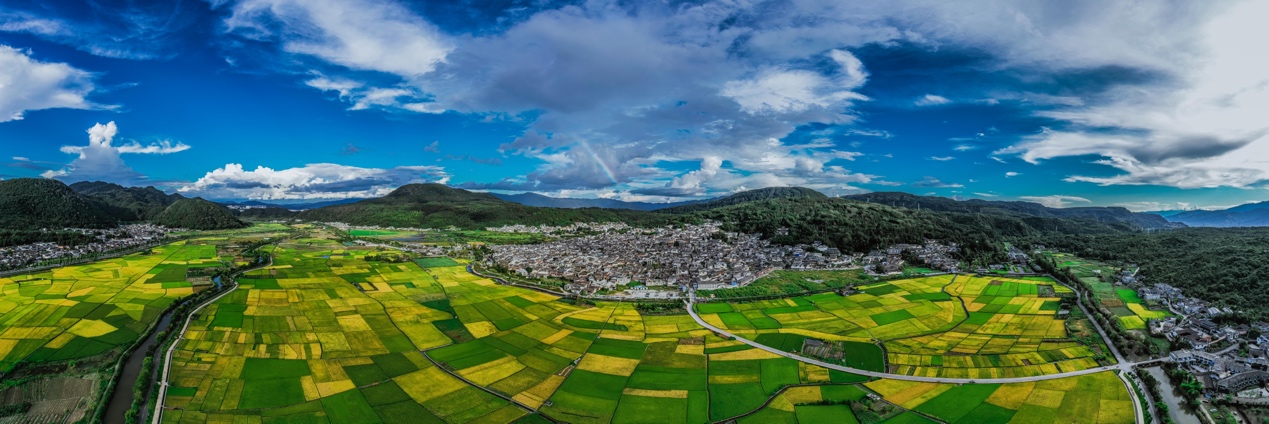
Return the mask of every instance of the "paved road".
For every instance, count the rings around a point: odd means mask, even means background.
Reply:
[[[206,301],[198,306],[186,316],[185,322],[177,336],[176,340],[172,343],[166,353],[162,372],[158,384],[158,394],[151,424],[160,424],[164,408],[164,403],[169,385],[168,381],[173,355],[176,349],[186,332],[195,315],[207,306],[229,294],[238,288],[238,285],[235,278],[229,278],[230,288],[222,293]],[[268,264],[263,267],[258,267],[245,270],[238,272],[237,274],[250,270],[262,268],[266,268],[273,265],[273,258],[270,254]]]
[[[1106,371],[1118,370],[1135,365],[1135,363],[1124,363],[1076,371],[1045,375],[1024,377],[967,379],[963,378],[934,377],[912,376],[865,370],[828,363],[770,347],[735,335],[725,330],[716,327],[704,321],[694,310],[694,292],[690,298],[687,309],[690,315],[698,324],[719,334],[730,337],[756,348],[803,362],[831,369],[871,377],[933,383],[963,384],[976,383],[1015,383],[1039,381],[1091,374]]]

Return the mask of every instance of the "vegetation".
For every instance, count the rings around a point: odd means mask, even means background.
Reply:
[[[1269,228],[1190,228],[1156,233],[1132,233],[1050,237],[1038,242],[1082,257],[1139,265],[1143,276],[1149,281],[1168,283],[1184,290],[1184,294],[1240,309],[1251,319],[1262,319],[1269,315]]]
[[[1122,207],[1089,207],[1051,208],[1036,203],[1019,201],[992,201],[977,199],[960,201],[944,197],[922,196],[899,192],[877,192],[863,194],[843,196],[848,199],[906,208],[965,214],[986,214],[1021,217],[1067,218],[1088,225],[1116,228],[1122,230],[1173,228],[1177,226],[1158,215],[1145,213],[1133,213]]]
[[[801,340],[780,339],[775,345],[769,332],[776,331],[831,341],[841,340],[871,343],[876,339],[885,346],[887,371],[897,374],[967,378],[993,378],[1039,375],[1100,366],[1107,350],[1098,337],[1080,338],[1069,328],[1081,326],[1080,318],[1065,319],[1058,316],[1061,295],[1070,291],[1049,280],[1025,280],[945,275],[941,276],[891,281],[858,286],[859,293],[843,297],[836,293],[758,301],[699,304],[698,311],[707,322],[741,336],[788,351],[801,351]],[[839,362],[858,367],[859,363],[872,363],[863,355],[852,355],[849,348]],[[1048,296],[1039,295],[1043,286],[1047,287]],[[817,276],[827,279],[826,272],[814,272]]]
[[[720,198],[657,210],[658,212],[678,214],[696,212],[761,200],[784,198],[799,198],[826,199],[827,196],[815,190],[801,187],[770,187],[745,191]]]
[[[59,181],[50,179],[20,178],[0,181],[0,229],[19,230],[28,230],[75,228],[108,228],[116,225],[118,220],[105,211],[105,206],[77,193]]]
[[[124,187],[116,184],[104,182],[85,182],[73,183],[70,188],[76,192],[93,199],[107,206],[107,210],[116,220],[126,222],[150,220],[173,203],[185,198],[179,194],[169,195],[153,187]]]
[[[384,197],[366,200],[350,204],[330,206],[301,212],[298,217],[319,221],[336,221],[362,225],[437,228],[456,227],[464,229],[480,229],[485,227],[515,224],[536,225],[566,225],[578,222],[604,222],[625,221],[633,224],[670,222],[670,217],[637,211],[590,208],[572,209],[531,207],[503,200],[487,193],[477,193],[436,184],[411,184],[400,187]]]
[[[178,200],[154,217],[152,221],[156,224],[176,228],[182,228],[200,230],[213,230],[243,228],[250,225],[239,220],[224,206],[199,198]]]

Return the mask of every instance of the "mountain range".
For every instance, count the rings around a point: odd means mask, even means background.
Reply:
[[[612,199],[588,199],[552,197],[530,192],[514,194],[490,193],[500,199],[528,206],[560,208],[593,208],[625,209],[646,211],[657,210],[695,203],[699,201],[690,201],[666,203],[640,202],[631,202]]]
[[[1185,211],[1172,214],[1153,212],[1162,216],[1169,221],[1196,227],[1250,227],[1269,226],[1269,201],[1254,203],[1250,203],[1222,210],[1199,210]]]
[[[813,241],[857,250],[888,243],[918,243],[928,238],[961,240],[987,252],[996,241],[1053,234],[1100,234],[1182,227],[1157,215],[1130,212],[1122,208],[1080,208],[1058,209],[1027,202],[965,201],[900,193],[877,193],[832,198],[810,188],[778,187],[745,191],[718,198],[646,210],[654,205],[634,202],[602,203],[626,208],[585,206],[592,202],[519,195],[510,198],[522,201],[569,205],[565,207],[538,207],[505,200],[505,196],[459,189],[439,184],[407,184],[378,199],[350,200],[296,212],[282,207],[255,208],[234,212],[222,205],[197,198],[188,199],[178,194],[167,195],[153,188],[124,187],[106,183],[78,183],[69,187],[55,180],[28,179],[0,181],[0,218],[16,217],[2,222],[13,230],[35,231],[41,228],[85,227],[100,228],[121,223],[147,221],[175,227],[203,229],[234,228],[245,224],[239,219],[291,219],[379,226],[477,229],[507,225],[566,225],[578,222],[625,222],[634,226],[658,226],[718,220],[729,230],[762,234],[779,243],[809,243]],[[278,206],[253,201],[250,206]]]

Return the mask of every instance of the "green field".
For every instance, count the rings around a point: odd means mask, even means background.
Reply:
[[[1059,267],[1069,267],[1077,278],[1092,289],[1094,298],[1100,305],[1111,312],[1124,330],[1145,330],[1147,320],[1164,318],[1174,315],[1161,307],[1157,310],[1149,308],[1134,290],[1108,282],[1120,269],[1098,261],[1084,259],[1065,253],[1045,252],[1046,256],[1056,262]]]
[[[194,292],[193,285],[185,280],[187,271],[191,266],[220,266],[216,245],[230,243],[226,238],[207,238],[175,243],[156,248],[147,254],[137,254],[81,265],[64,267],[39,273],[0,278],[0,372],[6,372],[20,362],[54,362],[94,356],[135,342],[164,309],[176,300]]]
[[[1042,285],[1058,294],[1071,292],[1051,280],[943,275],[878,283],[859,287],[861,292],[845,297],[832,293],[754,302],[700,304],[697,309],[705,321],[738,334],[791,352],[799,348],[784,340],[774,341],[769,334],[796,335],[824,340],[866,343],[879,339],[886,347],[886,371],[908,375],[985,378],[1039,375],[1097,367],[1101,345],[1086,346],[1068,334],[1065,320],[1057,316],[1060,298],[1040,296]],[[848,351],[843,362],[847,363],[872,354]]]

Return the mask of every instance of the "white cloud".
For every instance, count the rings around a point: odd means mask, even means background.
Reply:
[[[972,194],[982,197],[992,198],[993,197],[998,197],[998,195],[989,193],[977,192],[975,192]]]
[[[915,106],[931,106],[944,105],[952,102],[947,98],[942,96],[931,94],[927,94],[913,102]]]
[[[955,159],[955,157],[949,156],[945,156],[941,157],[933,156],[934,157],[929,157],[928,160],[939,161],[950,161]]]
[[[962,144],[954,147],[953,150],[958,151],[966,151],[973,150],[978,148],[977,146]]]
[[[1006,178],[1011,178],[1020,175],[1020,173],[1012,171],[1008,171],[1010,172],[1006,172],[1005,175]]]
[[[85,98],[94,90],[92,74],[63,63],[54,63],[42,62],[32,59],[31,52],[0,45],[0,122],[22,119],[26,111],[57,108],[90,109],[97,107]]]
[[[19,156],[16,156],[12,157],[12,160],[23,162],[28,162],[31,160],[28,158]]]
[[[328,199],[374,197],[386,195],[399,186],[411,183],[434,182],[443,183],[448,182],[449,176],[440,166],[402,166],[391,168],[364,168],[328,163],[317,163],[300,167],[276,170],[261,166],[253,170],[247,170],[240,164],[230,164],[207,173],[196,181],[177,189],[183,194],[220,199],[280,200],[285,199]]]
[[[957,183],[948,183],[931,176],[926,176],[922,180],[912,183],[912,187],[929,188],[964,188],[964,185]]]
[[[434,26],[399,3],[385,0],[346,1],[342,0],[243,0],[234,4],[231,16],[225,20],[227,31],[253,38],[277,40],[287,52],[315,57],[350,69],[386,72],[408,78],[426,74],[444,59],[452,48],[447,38]]]
[[[849,91],[864,85],[868,75],[860,61],[849,52],[837,49],[830,51],[830,56],[840,67],[840,75],[836,78],[829,78],[817,72],[803,70],[765,69],[752,79],[726,82],[720,94],[736,101],[740,106],[741,110],[750,114],[767,113],[786,113],[801,112],[813,107],[825,108],[856,100],[867,100],[865,96]]]
[[[1143,44],[1142,52],[1172,49],[1164,55],[1169,61],[1148,61],[1151,70],[1166,75],[1162,82],[1144,86],[1119,87],[1107,92],[1106,101],[1043,112],[1043,116],[1071,123],[1069,129],[1045,131],[995,153],[1016,155],[1033,164],[1052,158],[1090,155],[1103,157],[1095,162],[1121,172],[1110,177],[1070,176],[1067,180],[1107,185],[1162,185],[1182,188],[1249,187],[1269,179],[1269,136],[1269,124],[1262,119],[1269,107],[1269,61],[1249,52],[1258,50],[1258,40],[1269,38],[1269,27],[1264,26],[1261,17],[1269,12],[1269,4],[1254,1],[1230,3],[1203,10],[1181,27],[1166,26],[1168,35]]]
[[[1020,196],[1019,198],[1023,200],[1029,201],[1053,208],[1063,208],[1068,207],[1075,203],[1091,203],[1091,200],[1082,197],[1061,195],[1050,195],[1048,196]]]

